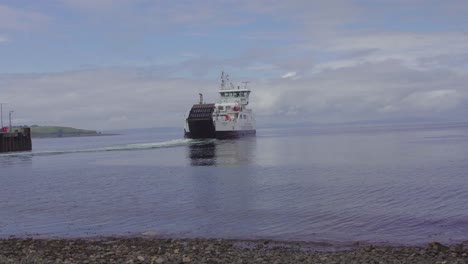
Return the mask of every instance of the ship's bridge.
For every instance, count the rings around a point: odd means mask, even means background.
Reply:
[[[220,97],[220,103],[236,103],[242,105],[248,105],[249,101],[249,96],[251,91],[248,89],[230,89],[226,90],[221,90],[219,91]]]

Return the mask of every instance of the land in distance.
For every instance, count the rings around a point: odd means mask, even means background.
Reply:
[[[33,125],[31,128],[32,138],[44,138],[67,137],[72,137],[95,136],[102,136],[115,135],[113,134],[106,134],[92,130],[79,129],[70,127],[54,126],[42,126]]]

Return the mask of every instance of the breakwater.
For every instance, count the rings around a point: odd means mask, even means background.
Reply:
[[[32,150],[31,132],[31,128],[22,128],[13,132],[0,133],[0,153],[5,152],[23,151],[27,151]]]

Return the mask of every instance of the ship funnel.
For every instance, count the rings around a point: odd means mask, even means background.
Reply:
[[[199,104],[203,104],[203,94],[201,93],[199,93],[200,99],[199,100]]]

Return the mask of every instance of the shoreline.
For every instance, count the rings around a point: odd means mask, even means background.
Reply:
[[[459,244],[445,245],[435,242],[429,243],[422,247],[414,246],[399,246],[360,244],[356,242],[351,246],[341,246],[316,242],[292,242],[265,240],[209,239],[181,239],[141,237],[96,237],[92,238],[8,238],[0,239],[0,263],[373,263],[468,263],[468,241]]]
[[[54,136],[32,136],[32,139],[42,139],[59,138],[72,138],[89,137],[96,137],[109,136],[113,136],[124,135],[122,134],[90,134],[88,135],[63,135],[62,137]]]

